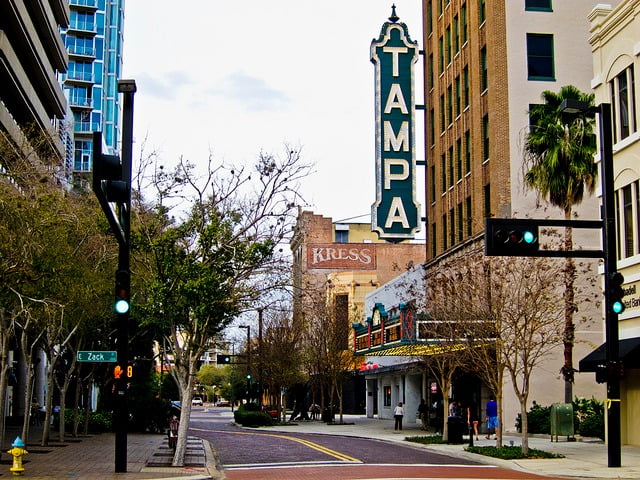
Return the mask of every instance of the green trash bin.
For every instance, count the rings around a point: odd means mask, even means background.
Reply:
[[[551,405],[550,417],[551,441],[553,441],[555,435],[555,441],[558,442],[558,436],[564,436],[571,437],[574,435],[573,406],[569,403],[556,403]]]

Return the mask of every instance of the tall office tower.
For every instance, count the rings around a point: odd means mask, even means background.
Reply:
[[[65,116],[66,102],[56,75],[67,70],[67,55],[58,32],[60,27],[66,27],[69,21],[69,10],[65,0],[43,0],[27,2],[20,0],[5,0],[0,3],[0,135],[11,144],[23,149],[28,149],[29,136],[37,131],[60,132],[60,120]],[[53,135],[54,150],[62,159],[65,152],[63,141]],[[3,161],[0,157],[0,169]]]
[[[70,106],[73,122],[73,141],[74,157],[73,166],[74,182],[81,184],[92,170],[92,132],[102,131],[105,152],[114,154],[118,150],[120,106],[117,89],[117,81],[121,76],[124,14],[124,0],[69,0],[70,14],[69,28],[63,31],[62,36],[69,55],[69,65],[67,75],[63,77],[64,90]]]
[[[425,0],[423,21],[425,77],[426,207],[428,231],[427,268],[437,269],[451,254],[483,240],[484,219],[490,217],[564,218],[564,212],[552,206],[523,183],[524,165],[523,147],[529,124],[528,112],[532,104],[542,103],[541,95],[546,89],[557,93],[564,85],[574,85],[584,92],[590,92],[593,75],[588,16],[598,0],[575,2],[544,0]],[[586,345],[599,343],[602,335],[602,312],[598,307],[579,304],[573,365],[589,351]],[[562,365],[562,350],[560,346],[557,358],[551,359],[542,367],[556,374],[552,383],[546,374],[538,377],[534,386],[541,387],[535,398],[540,404],[563,400],[563,382],[557,373]],[[582,204],[573,209],[577,219],[599,219],[598,199],[594,196],[587,197]],[[594,384],[593,374],[576,376],[575,394],[586,393]],[[508,398],[505,403],[506,419],[514,418],[518,406]],[[599,246],[599,232],[587,239]],[[587,287],[596,295],[601,295],[600,287]],[[575,245],[578,249],[584,239],[574,237]],[[597,261],[589,261],[597,275]]]

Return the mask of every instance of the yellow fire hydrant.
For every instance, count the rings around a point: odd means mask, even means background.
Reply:
[[[13,456],[13,465],[10,469],[13,475],[18,476],[23,475],[24,469],[22,463],[22,457],[29,452],[24,448],[25,444],[20,437],[16,437],[12,445],[13,448],[6,452]]]

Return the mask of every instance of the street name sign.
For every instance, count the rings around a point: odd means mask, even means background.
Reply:
[[[376,162],[376,200],[372,207],[372,231],[377,232],[380,238],[392,241],[400,241],[414,238],[416,232],[420,230],[420,205],[416,199],[415,120],[414,75],[414,65],[419,57],[418,44],[410,38],[406,24],[399,22],[394,10],[391,21],[384,23],[379,38],[371,42],[371,60],[375,66]]]
[[[117,351],[77,351],[77,362],[117,362]]]

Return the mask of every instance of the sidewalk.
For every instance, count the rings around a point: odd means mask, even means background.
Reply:
[[[187,453],[184,467],[171,467],[172,452],[169,448],[166,435],[128,433],[127,438],[127,473],[115,473],[115,437],[112,433],[84,436],[76,438],[68,437],[64,443],[52,440],[47,447],[39,447],[37,427],[32,427],[36,430],[31,434],[26,449],[29,453],[23,457],[24,477],[33,480],[71,478],[82,480],[168,479],[183,480],[200,480],[216,478],[215,458],[209,444],[196,437],[189,437],[187,443]],[[9,448],[3,448],[0,463],[0,478],[13,478],[10,469],[13,458],[6,452]],[[5,442],[12,443],[17,435],[17,430],[8,428],[5,434]],[[51,432],[54,439],[56,432]]]
[[[115,442],[113,434],[103,434],[71,439],[62,444],[53,440],[48,447],[40,447],[36,442],[35,431],[27,445],[28,455],[24,457],[25,478],[34,480],[72,478],[80,480],[170,479],[179,480],[200,480],[225,477],[217,468],[215,454],[207,443],[196,437],[189,437],[185,467],[170,467],[171,452],[168,448],[166,436],[158,434],[129,434],[127,438],[127,473],[115,473]],[[393,420],[372,419],[357,415],[344,415],[344,425],[305,421],[271,427],[263,427],[259,430],[327,434],[364,437],[397,442],[487,464],[552,476],[598,479],[640,479],[640,447],[622,446],[622,468],[608,468],[607,446],[602,442],[591,439],[574,442],[561,441],[552,443],[549,437],[536,436],[529,439],[529,447],[564,455],[561,459],[522,460],[506,461],[466,452],[468,444],[452,445],[424,445],[406,442],[405,437],[425,434],[417,423],[405,423],[402,433],[393,431]],[[10,457],[3,448],[0,464],[0,478],[11,478],[10,467]],[[505,435],[504,444],[521,445],[520,437],[513,435]],[[473,443],[480,446],[495,445],[495,441],[481,437]],[[17,431],[8,429],[5,437],[9,444],[14,440]],[[231,410],[224,410],[222,415],[232,421]],[[221,412],[216,409],[218,417]]]
[[[565,458],[530,460],[503,460],[466,452],[468,445],[468,436],[464,437],[466,443],[455,445],[424,445],[404,441],[405,437],[425,435],[427,432],[422,431],[419,424],[414,422],[405,422],[402,433],[393,431],[394,420],[390,419],[377,419],[356,415],[345,415],[343,419],[345,425],[331,425],[316,421],[300,421],[290,425],[266,427],[271,430],[286,432],[316,433],[373,438],[413,445],[417,448],[425,448],[459,458],[463,458],[483,463],[545,475],[580,478],[603,479],[640,479],[640,447],[623,446],[621,450],[621,468],[608,468],[608,458],[607,445],[598,439],[585,439],[569,442],[561,438],[559,442],[551,442],[549,435],[529,437],[529,447],[552,453],[564,455]],[[516,435],[505,435],[503,445],[521,445],[521,437]],[[476,446],[495,446],[495,440],[488,440],[481,434],[478,441],[474,440]]]

